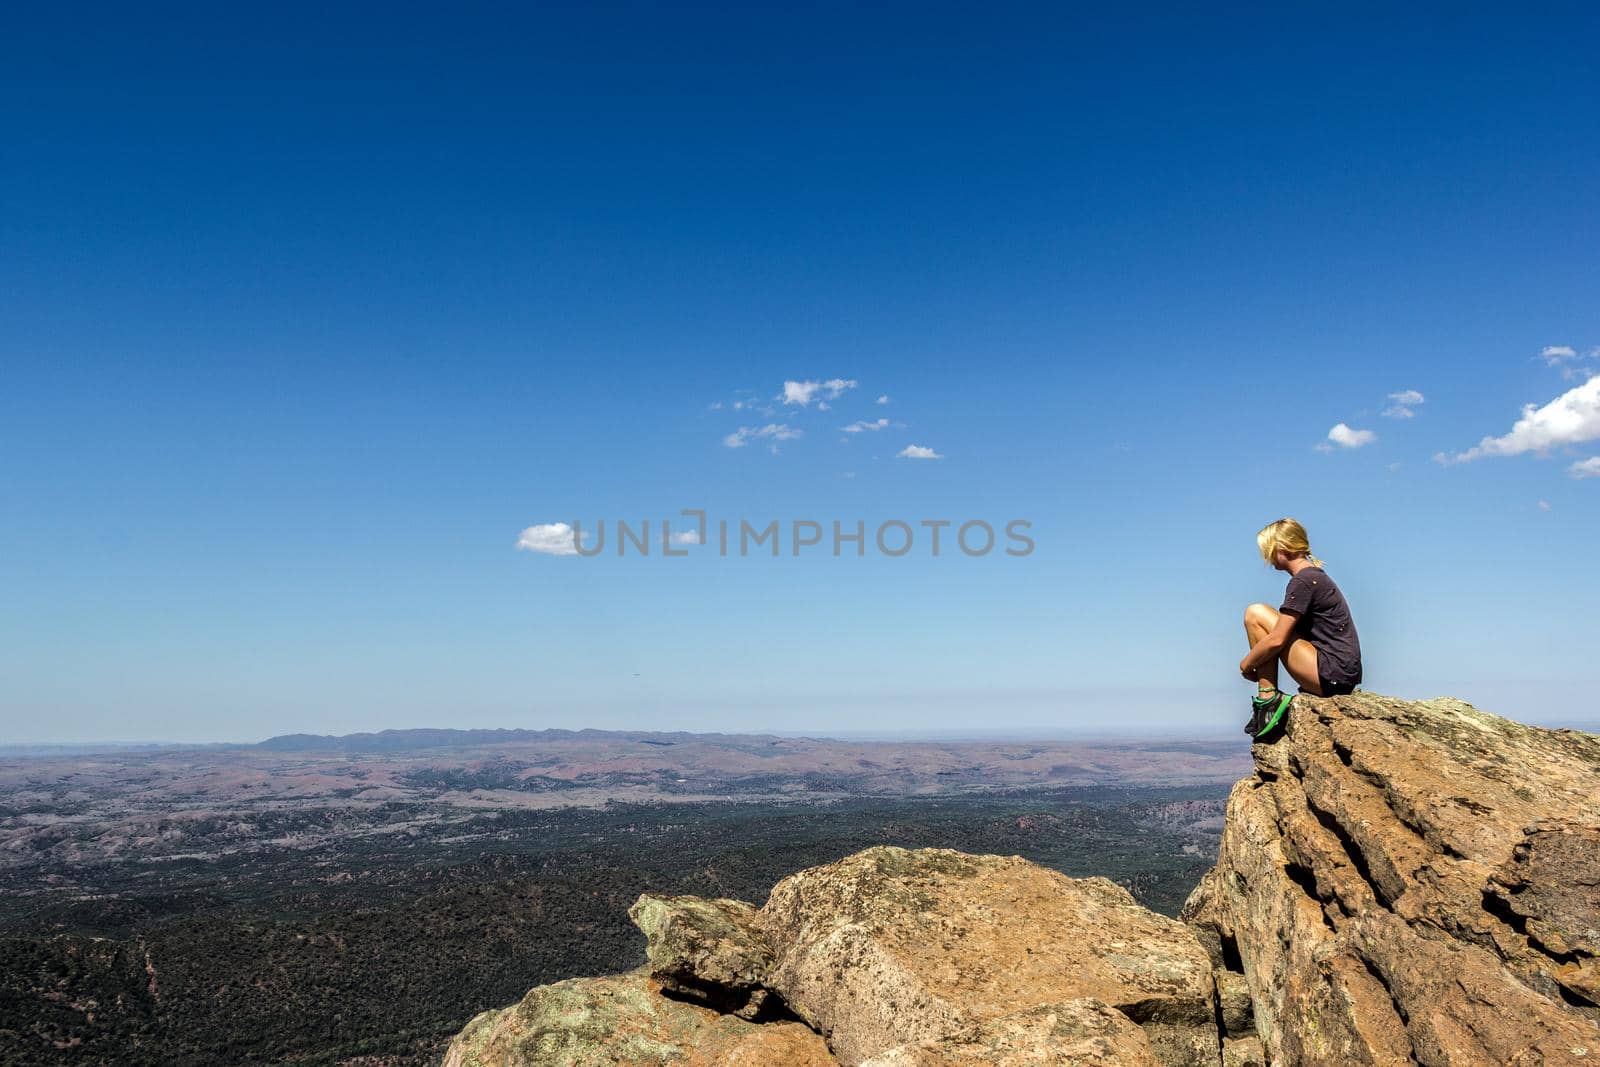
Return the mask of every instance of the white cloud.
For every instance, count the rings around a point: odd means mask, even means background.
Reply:
[[[1538,508],[1542,511],[1548,512],[1552,510],[1551,506],[1548,501],[1542,499],[1537,502]]]
[[[938,453],[932,448],[912,444],[908,445],[897,454],[897,458],[924,459],[943,459],[943,455]]]
[[[1424,396],[1419,391],[1412,389],[1407,389],[1388,394],[1388,398],[1393,404],[1382,411],[1382,416],[1394,418],[1412,418],[1415,414],[1414,408],[1423,404],[1425,400]]]
[[[769,424],[759,427],[741,427],[724,437],[723,444],[729,448],[741,448],[752,440],[770,440],[774,442],[794,439],[802,436],[802,431],[780,424]]]
[[[572,525],[565,523],[547,523],[533,525],[521,531],[516,544],[515,549],[557,556],[578,555]]]
[[[863,432],[873,432],[888,428],[893,424],[888,418],[880,418],[872,421],[860,420],[842,428],[843,433],[856,434]]]
[[[1443,463],[1465,462],[1488,456],[1509,456],[1532,452],[1543,453],[1554,447],[1576,444],[1600,438],[1600,374],[1540,407],[1528,403],[1509,433],[1498,437],[1485,437],[1476,446],[1452,456],[1441,453],[1434,458]]]
[[[1568,467],[1568,474],[1574,478],[1583,479],[1600,477],[1600,456],[1596,456],[1581,461],[1575,462]]]
[[[702,544],[698,530],[690,530],[671,533],[671,543],[677,545],[697,545]]]
[[[1361,429],[1354,429],[1342,422],[1335,425],[1329,432],[1327,436],[1328,440],[1342,448],[1353,449],[1362,447],[1375,441],[1377,436],[1373,431]]]
[[[851,379],[834,378],[824,381],[807,380],[803,381],[788,380],[784,382],[783,391],[779,398],[787,405],[809,406],[820,392],[825,400],[835,399],[844,392],[857,387],[858,381]]]
[[[1593,347],[1585,353],[1579,353],[1573,345],[1551,345],[1543,348],[1539,354],[1547,366],[1559,368],[1563,378],[1568,381],[1583,379],[1594,373],[1592,368],[1575,365],[1591,360],[1600,358],[1600,347]]]
[[[881,405],[888,405],[891,401],[889,395],[880,395],[876,400],[876,404]]]

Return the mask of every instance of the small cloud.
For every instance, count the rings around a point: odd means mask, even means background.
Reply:
[[[1600,455],[1570,464],[1567,473],[1573,478],[1582,479],[1600,477]]]
[[[675,532],[671,534],[671,543],[675,545],[698,545],[702,543],[699,532],[695,530]]]
[[[547,523],[533,525],[521,531],[515,546],[517,550],[558,556],[577,555],[577,548],[572,525],[565,523]]]
[[[860,420],[842,428],[843,432],[849,434],[858,434],[864,432],[874,432],[888,428],[893,424],[888,418],[880,418],[872,421]]]
[[[1542,499],[1537,502],[1537,506],[1541,511],[1548,512],[1552,510],[1551,506],[1548,501]]]
[[[1392,404],[1381,412],[1383,416],[1393,418],[1412,418],[1415,414],[1414,408],[1423,404],[1425,400],[1424,396],[1417,390],[1408,389],[1387,394]]]
[[[1395,472],[1401,469],[1402,463],[1398,461],[1389,463],[1387,469],[1391,472]]]
[[[722,410],[724,406],[720,400],[709,405],[709,410],[716,411]]]
[[[1593,368],[1577,365],[1600,358],[1600,346],[1592,347],[1586,352],[1581,353],[1572,345],[1550,345],[1542,348],[1539,356],[1547,366],[1559,368],[1562,378],[1569,381],[1583,379],[1594,373]]]
[[[773,442],[794,439],[802,436],[804,432],[782,424],[768,424],[760,427],[741,427],[724,437],[723,442],[724,446],[730,448],[741,448],[753,440],[768,440]]]
[[[1361,429],[1354,429],[1342,422],[1337,424],[1329,431],[1327,438],[1334,444],[1347,449],[1354,449],[1366,446],[1376,440],[1377,436],[1373,431]]]
[[[922,459],[931,460],[945,458],[942,454],[937,453],[934,449],[927,447],[912,444],[908,445],[897,454],[897,458]]]
[[[809,406],[814,399],[831,400],[835,399],[843,393],[858,386],[858,381],[851,379],[836,378],[823,381],[806,380],[802,381],[788,380],[784,382],[783,391],[778,398],[786,405]]]
[[[1442,453],[1435,457],[1440,463],[1462,463],[1489,456],[1508,456],[1534,452],[1542,454],[1553,448],[1577,444],[1600,438],[1600,374],[1542,406],[1524,405],[1521,418],[1515,422],[1510,432],[1498,437],[1485,437],[1475,446],[1452,456]]]
[[[885,394],[877,397],[875,403],[879,405],[887,405],[891,402],[891,398]]]
[[[1325,441],[1312,446],[1315,451],[1326,454],[1334,452],[1335,450],[1333,445]]]

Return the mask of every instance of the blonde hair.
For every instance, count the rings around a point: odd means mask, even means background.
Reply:
[[[1294,519],[1285,517],[1275,521],[1262,528],[1256,538],[1263,559],[1270,564],[1274,562],[1275,553],[1280,550],[1291,558],[1303,555],[1312,565],[1323,567],[1323,562],[1311,554],[1308,536],[1303,525]]]

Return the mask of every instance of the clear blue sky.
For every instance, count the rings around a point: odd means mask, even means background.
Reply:
[[[1088,15],[1050,6],[812,6],[193,7],[14,6],[0,28],[0,739],[225,739],[422,725],[773,729],[1233,729],[1249,712],[1237,671],[1244,604],[1279,600],[1284,582],[1256,559],[1253,532],[1280,514],[1299,516],[1354,604],[1370,688],[1412,697],[1450,693],[1519,717],[1592,718],[1599,503],[1600,415],[1588,374],[1600,368],[1599,15],[1593,5],[1409,9]],[[1037,546],[1031,557],[780,558],[590,559],[517,550],[519,532],[542,523],[671,517],[687,506],[754,520],[1027,519]],[[830,402],[782,403],[785,381],[854,381]]]

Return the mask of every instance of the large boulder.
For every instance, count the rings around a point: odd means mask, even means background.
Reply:
[[[645,1063],[803,1067],[838,1063],[876,1067],[1071,1065],[1143,1067],[1221,1064],[1212,960],[1192,928],[1144,909],[1122,888],[1102,878],[1073,879],[1015,857],[879,847],[783,879],[761,909],[740,901],[642,895],[628,913],[646,936],[647,965],[626,975],[565,981],[533,989],[518,1005],[477,1016],[451,1044],[444,1067],[580,1067]]]
[[[1233,788],[1217,863],[1186,904],[1182,917],[1198,926],[1222,965],[1241,968],[1252,996],[1255,1028],[1272,1060],[1286,1064],[1589,1065],[1600,1061],[1596,972],[1600,897],[1600,737],[1517,725],[1449,699],[1412,703],[1360,692],[1335,698],[1297,697],[1280,741],[1255,746],[1256,774]]]
[[[925,1052],[969,1033],[990,1041],[994,1022],[1033,1009],[1091,997],[1139,1026],[1158,1063],[1215,1065],[1220,1059],[1211,959],[1189,927],[1143,908],[1124,889],[1102,878],[1074,879],[1014,856],[968,855],[950,850],[879,847],[786,878],[775,887],[755,920],[777,959],[766,982],[798,1015],[822,1033],[842,1064],[860,1064],[907,1045]],[[1056,1020],[1026,1032],[1046,1033],[1073,1018],[1060,1012]]]
[[[799,1022],[755,1023],[663,995],[662,987],[643,970],[605,978],[578,978],[534,988],[517,1005],[477,1015],[450,1044],[442,1067],[620,1067],[642,1064],[690,1067],[751,1067],[768,1064],[789,1067],[832,1067],[836,1062],[819,1036]]]

